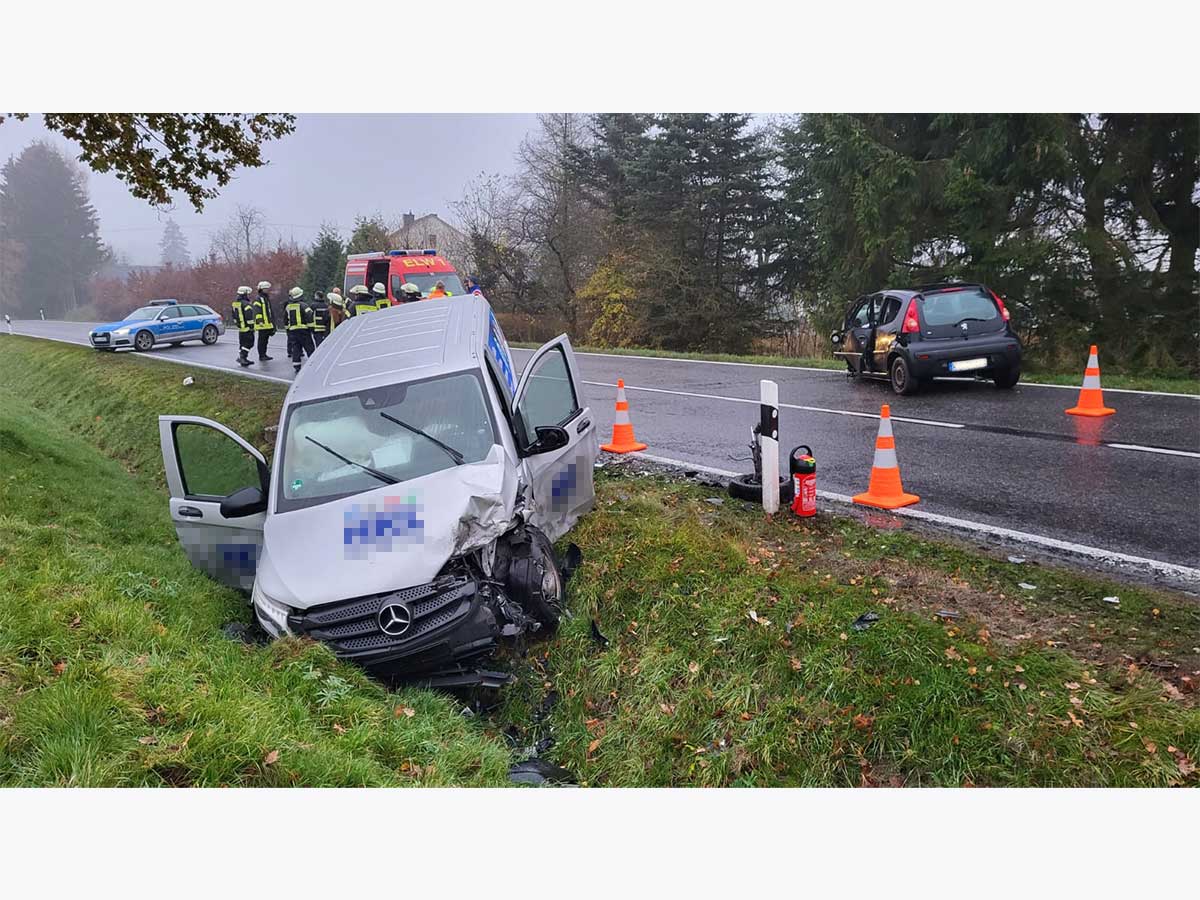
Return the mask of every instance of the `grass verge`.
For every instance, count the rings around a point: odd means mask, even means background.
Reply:
[[[1195,785],[1200,748],[1200,715],[1193,702],[1200,613],[1191,599],[1042,567],[1016,566],[955,546],[829,516],[807,524],[781,516],[773,523],[708,489],[650,478],[601,477],[596,511],[572,534],[587,558],[572,585],[572,615],[554,639],[502,657],[518,677],[491,714],[468,718],[454,698],[423,690],[388,691],[313,643],[286,640],[260,648],[225,639],[221,626],[248,618],[242,598],[194,572],[177,547],[161,489],[154,415],[163,410],[215,416],[251,437],[278,416],[279,388],[201,371],[186,389],[176,368],[41,342],[5,342],[0,349],[0,758],[0,785],[484,785],[505,783],[507,765],[534,746],[591,785]],[[852,625],[866,611],[880,618],[862,631]],[[1099,601],[1116,592],[1119,608]]]
[[[681,352],[649,348],[608,348],[581,345],[575,348],[577,352],[604,354],[712,361],[807,368],[815,368],[842,371],[846,367],[842,361],[831,357],[794,357],[771,355],[742,355],[696,352]],[[1200,395],[1200,378],[1147,375],[1124,375],[1106,370],[1102,378],[1105,387],[1196,395]],[[1079,372],[1055,373],[1022,371],[1022,380],[1029,383],[1080,386],[1082,379],[1082,367]],[[540,345],[528,342],[514,342],[512,346],[527,349],[536,349]]]

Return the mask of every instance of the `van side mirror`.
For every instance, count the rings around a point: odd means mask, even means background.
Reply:
[[[246,487],[231,494],[222,499],[219,508],[223,518],[239,518],[263,512],[267,509],[267,498],[259,487]]]
[[[567,430],[558,426],[538,426],[534,429],[537,436],[535,441],[525,449],[525,456],[536,455],[560,449],[568,444],[570,439]]]

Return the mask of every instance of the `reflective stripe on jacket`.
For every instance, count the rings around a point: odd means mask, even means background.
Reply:
[[[253,306],[254,314],[254,326],[255,330],[274,330],[273,316],[269,299],[260,295],[254,302]]]
[[[305,303],[301,301],[292,301],[285,305],[285,316],[286,330],[289,331],[309,329],[313,327],[313,313],[311,308]]]
[[[253,307],[247,302],[238,299],[233,302],[233,320],[239,332],[249,332],[254,330],[254,314]]]

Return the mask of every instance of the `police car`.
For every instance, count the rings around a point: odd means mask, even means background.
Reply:
[[[284,401],[271,464],[254,446],[219,423],[199,417],[164,415],[159,419],[170,514],[183,550],[194,565],[216,580],[249,593],[257,621],[269,634],[306,636],[326,643],[338,657],[358,663],[380,677],[449,687],[502,684],[507,676],[486,669],[486,661],[503,637],[550,633],[564,610],[564,584],[578,549],[559,562],[553,546],[595,502],[593,472],[599,441],[570,342],[564,334],[536,350],[518,379],[504,335],[488,302],[477,294],[448,303],[411,303],[350,319],[335,329],[295,379]]]
[[[226,328],[223,319],[208,306],[196,303],[182,303],[173,299],[151,301],[147,305],[133,311],[120,321],[98,325],[89,332],[90,343],[98,350],[115,350],[121,347],[129,347],[141,351],[148,351],[157,344],[178,344],[188,340],[199,340],[208,345],[215,344]]]

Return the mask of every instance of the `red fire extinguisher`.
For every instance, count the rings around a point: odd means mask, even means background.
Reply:
[[[810,517],[816,514],[816,462],[808,445],[799,445],[790,454],[790,471],[794,487],[792,510],[795,515],[802,517]]]

